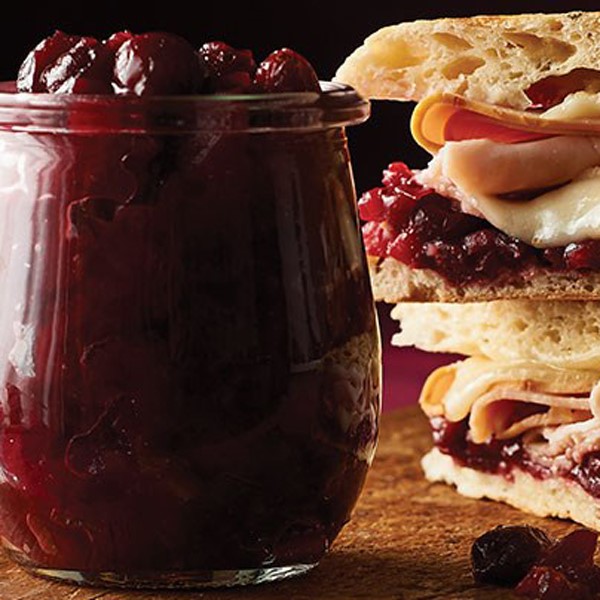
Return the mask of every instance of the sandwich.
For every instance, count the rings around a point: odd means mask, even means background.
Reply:
[[[427,479],[453,485],[466,497],[496,499],[537,515],[568,518],[600,531],[600,51],[600,11],[421,20],[390,26],[373,33],[340,65],[335,79],[351,85],[369,99],[415,103],[409,127],[416,143],[430,156],[425,164],[412,168],[399,158],[385,166],[381,186],[364,192],[358,201],[375,300],[395,305],[391,315],[401,323],[391,342],[398,346],[413,346],[425,351],[458,354],[465,357],[437,369],[427,378],[418,401],[431,426],[432,447],[421,462]]]
[[[397,305],[391,314],[401,322],[401,331],[392,338],[396,346],[412,346],[431,352],[448,352],[466,355],[464,359],[437,368],[426,380],[418,400],[431,425],[433,448],[423,457],[422,466],[428,480],[453,484],[463,496],[501,501],[536,515],[568,518],[600,531],[600,302],[500,300],[481,303],[409,303]]]
[[[414,140],[431,155],[428,164],[412,169],[401,161],[391,162],[383,172],[382,185],[362,194],[359,204],[365,241],[376,299],[394,303],[406,300],[455,302],[519,298],[600,300],[600,94],[600,12],[573,12],[558,14],[534,14],[422,20],[385,27],[369,36],[341,65],[334,78],[351,85],[369,99],[415,102],[410,125]]]

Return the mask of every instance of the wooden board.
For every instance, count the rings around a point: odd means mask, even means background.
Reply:
[[[378,451],[364,490],[351,521],[345,528],[328,555],[316,569],[307,575],[283,582],[221,591],[197,592],[126,592],[76,587],[46,581],[31,576],[5,559],[0,559],[0,600],[186,600],[200,598],[227,600],[243,598],[254,600],[349,600],[353,599],[386,600],[472,599],[493,600],[513,597],[510,591],[474,586],[470,570],[470,550],[472,542],[479,534],[499,524],[528,523],[542,527],[553,535],[562,535],[574,527],[571,523],[535,518],[500,504],[462,498],[447,486],[427,483],[422,476],[418,460],[430,445],[427,423],[416,406],[384,414]]]

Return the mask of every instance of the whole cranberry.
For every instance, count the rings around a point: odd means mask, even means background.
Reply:
[[[265,93],[300,92],[320,92],[318,77],[312,66],[303,56],[288,48],[282,48],[271,53],[259,64],[254,80],[254,85],[257,91]]]
[[[423,186],[415,181],[413,172],[405,163],[397,161],[389,164],[383,172],[382,182],[385,187],[395,191],[400,191],[406,195],[418,199],[433,192],[432,190]]]
[[[41,78],[41,82],[45,91],[52,93],[95,93],[100,94],[111,93],[110,72],[112,65],[112,56],[107,48],[103,44],[93,37],[82,37],[43,71]]]
[[[564,258],[567,268],[575,270],[590,269],[598,270],[600,267],[600,240],[587,240],[581,242],[568,244],[564,250]]]
[[[116,94],[132,94],[137,96],[187,94],[197,93],[201,88],[206,75],[205,69],[194,49],[186,40],[174,34],[159,32],[150,32],[131,36],[116,49],[113,76],[113,86]]]
[[[99,41],[94,38],[70,35],[58,30],[50,36],[41,41],[27,56],[20,67],[17,78],[17,88],[19,92],[87,93],[103,93],[110,90],[110,78],[107,69],[109,54]]]
[[[369,255],[383,257],[387,254],[389,245],[394,239],[394,235],[387,223],[383,222],[369,221],[362,227],[362,234],[366,250],[367,250]]]
[[[202,45],[198,51],[198,55],[206,67],[208,76],[206,86],[208,91],[214,93],[242,93],[251,91],[253,81],[257,66],[251,51],[244,49],[236,49],[221,41],[211,41]]]
[[[384,188],[374,188],[362,194],[358,201],[358,206],[360,218],[365,221],[383,221],[386,216],[386,208],[383,197],[385,190]]]
[[[103,42],[106,47],[114,55],[121,45],[132,38],[134,34],[127,30],[121,30],[123,31],[116,32],[112,34]]]
[[[499,526],[485,533],[476,539],[472,547],[471,556],[473,576],[477,583],[493,584],[510,587],[516,585],[529,571],[548,551],[552,544],[551,540],[541,529],[530,526],[518,526]]]

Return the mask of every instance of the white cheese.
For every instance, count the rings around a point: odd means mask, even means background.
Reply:
[[[483,195],[472,198],[473,204],[489,222],[502,231],[533,246],[542,248],[547,247],[565,246],[573,242],[600,238],[600,177],[579,179],[559,188],[541,195],[532,200],[516,202]]]
[[[543,112],[540,116],[546,119],[555,120],[568,121],[584,119],[595,119],[600,118],[600,95],[596,93],[591,93],[583,91],[579,91],[569,95],[559,104]]]
[[[458,191],[452,195],[459,200],[463,211],[480,216],[505,233],[533,246],[540,247],[562,246],[587,239],[600,239],[600,169],[593,166],[600,163],[600,138],[588,138],[576,136],[549,139],[513,145],[500,144],[486,140],[472,140],[447,143],[434,158],[426,169],[418,174],[417,179],[442,194],[453,188]],[[498,195],[559,184],[566,179],[567,183],[529,200],[504,199]]]
[[[418,180],[442,194],[450,192],[461,204],[462,211],[483,217],[503,232],[528,244],[541,248],[563,246],[588,239],[600,239],[600,95],[583,92],[577,92],[566,97],[562,103],[541,114],[510,110],[471,102],[459,97],[434,97],[423,100],[415,110],[412,123],[413,133],[418,142],[432,152],[433,159],[427,169],[418,174]],[[457,111],[465,110],[488,117],[509,127],[552,136],[532,141],[507,144],[484,139],[468,139],[461,141],[445,140],[446,125]],[[505,195],[517,191],[533,191],[545,189],[559,186],[530,200],[508,200]]]

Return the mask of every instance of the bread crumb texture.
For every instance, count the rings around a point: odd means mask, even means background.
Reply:
[[[413,346],[429,352],[443,352],[474,356],[483,356],[498,362],[508,362],[521,360],[535,361],[563,368],[600,370],[600,302],[588,301],[575,302],[571,301],[500,300],[488,302],[458,303],[423,303],[401,302],[392,309],[391,316],[400,322],[400,330],[392,339],[393,344],[399,346]]]
[[[385,27],[372,34],[345,61],[338,70],[335,79],[352,85],[364,96],[373,99],[417,100],[437,92],[457,93],[471,99],[520,108],[526,107],[530,102],[524,92],[529,85],[548,76],[563,75],[577,68],[600,69],[600,54],[597,50],[600,39],[600,12],[573,12],[566,13],[480,16],[465,18],[448,18],[407,22]]]

